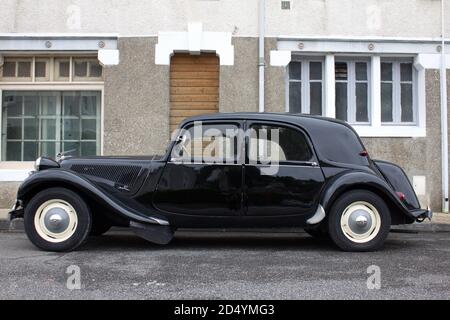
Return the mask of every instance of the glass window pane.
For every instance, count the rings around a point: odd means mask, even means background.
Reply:
[[[3,77],[15,77],[16,75],[16,62],[12,61],[5,61],[2,68],[3,69],[2,73]]]
[[[56,109],[57,97],[52,95],[47,95],[49,96],[42,96],[41,99],[41,114],[44,115],[56,115]]]
[[[413,122],[413,99],[412,88],[412,84],[401,84],[401,121],[404,122]]]
[[[297,80],[301,80],[301,62],[290,62],[289,65],[289,78],[292,79]]]
[[[78,116],[80,113],[80,97],[79,95],[73,96],[67,95],[65,96],[64,97],[64,115],[73,116]]]
[[[44,156],[54,158],[56,157],[56,143],[54,142],[42,142],[40,145],[41,149],[40,152],[40,156]]]
[[[6,145],[6,160],[9,161],[21,161],[21,142],[14,142],[8,141]]]
[[[289,85],[289,112],[294,113],[300,113],[302,112],[301,107],[301,83],[299,82],[290,82]]]
[[[38,113],[39,101],[39,97],[37,96],[31,96],[28,95],[24,96],[24,115],[31,116],[36,116]]]
[[[322,78],[322,63],[320,62],[310,62],[310,80],[321,80]]]
[[[366,83],[356,83],[356,122],[367,122],[369,121],[368,114],[368,84]]]
[[[102,66],[97,62],[99,61],[92,61],[88,64],[90,65],[90,70],[89,75],[90,77],[94,77],[98,78],[102,76]]]
[[[67,152],[68,155],[75,156],[79,156],[80,154],[80,147],[79,142],[64,142],[63,145],[63,152]]]
[[[335,63],[335,79],[338,80],[347,80],[348,76],[347,63],[343,62],[339,62]]]
[[[82,142],[81,145],[81,155],[84,156],[89,156],[96,155],[97,153],[97,147],[96,142]]]
[[[79,119],[65,119],[64,122],[64,140],[79,140],[80,138],[80,134],[79,123],[80,125]]]
[[[392,81],[392,63],[381,63],[381,80],[384,81]]]
[[[82,115],[86,115],[95,116],[97,113],[97,96],[91,96],[82,96],[81,99],[81,113]]]
[[[77,77],[87,77],[87,69],[88,63],[85,61],[75,61],[74,64],[74,75]]]
[[[381,121],[384,122],[392,122],[393,120],[393,109],[392,84],[390,83],[382,83],[381,86]]]
[[[37,118],[27,118],[25,119],[24,120],[24,139],[37,140],[38,138],[38,122]]]
[[[310,83],[310,114],[315,115],[321,115],[322,113],[322,83],[320,82],[312,82],[314,83]]]
[[[7,139],[22,139],[22,119],[7,119]]]
[[[35,77],[40,78],[45,78],[46,76],[46,67],[47,63],[44,61],[36,61],[35,64]]]
[[[18,61],[18,77],[31,77],[31,62]]]
[[[56,119],[42,119],[41,122],[41,139],[44,140],[55,140],[56,138]]]
[[[347,83],[336,83],[336,104],[335,102],[336,108],[336,118],[339,119],[347,121]]]
[[[23,161],[33,161],[37,159],[38,157],[37,153],[38,149],[38,143],[36,142],[24,142],[23,157]]]
[[[83,119],[82,122],[82,134],[81,139],[91,140],[95,140],[96,138],[96,124],[97,120],[95,119]]]
[[[12,95],[5,95],[4,103],[3,107],[6,108],[8,117],[15,116],[21,116],[22,114],[22,107],[23,97],[15,94],[10,94]]]
[[[402,63],[400,64],[401,74],[401,81],[412,81],[412,64],[410,63]]]
[[[265,163],[284,161],[309,161],[313,156],[305,137],[300,131],[288,128],[282,127],[262,125],[252,125],[250,134],[249,159],[254,162]]]
[[[355,64],[356,80],[360,81],[364,81],[368,79],[367,76],[367,63],[363,62],[356,62]]]
[[[58,77],[61,78],[68,78],[70,73],[70,62],[68,61],[60,61],[58,62],[59,68],[58,67],[59,72]]]

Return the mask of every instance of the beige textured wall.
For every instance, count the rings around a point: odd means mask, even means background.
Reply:
[[[154,65],[154,49],[157,38],[141,37],[143,38],[120,38],[118,44],[120,52],[120,65],[111,67],[107,67],[105,71],[104,112],[104,155],[110,155],[139,155],[160,154],[164,152],[169,138],[169,66]]]
[[[234,37],[232,43],[234,46],[234,66],[220,66],[220,89],[219,108],[220,112],[231,112],[254,111],[258,111],[258,38]]]
[[[100,32],[117,33],[124,35],[155,35],[159,31],[172,31],[185,30],[189,21],[203,21],[205,30],[231,32],[239,36],[255,36],[258,32],[258,0],[105,0],[1,0],[0,5],[0,32],[85,32],[96,33]],[[440,1],[434,0],[291,0],[291,10],[281,10],[281,0],[268,0],[266,4],[267,20],[266,27],[268,36],[289,35],[393,36],[412,37],[436,37],[440,35]],[[445,32],[450,35],[450,20]],[[447,0],[446,11],[450,13],[450,4]]]

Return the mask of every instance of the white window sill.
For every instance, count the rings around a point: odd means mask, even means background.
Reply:
[[[28,177],[30,171],[34,170],[34,162],[18,162],[2,161],[0,164],[0,182],[20,182],[24,180]]]
[[[404,125],[387,125],[381,126],[357,125],[352,126],[361,137],[426,137],[426,130],[424,127]]]

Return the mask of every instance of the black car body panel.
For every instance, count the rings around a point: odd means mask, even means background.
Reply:
[[[171,157],[171,150],[178,142],[174,139],[170,144],[164,156],[139,157],[92,157],[80,158],[64,157],[58,162],[60,167],[53,167],[33,173],[20,186],[17,197],[21,206],[26,206],[29,199],[39,191],[52,186],[63,186],[74,190],[93,203],[99,204],[110,216],[118,216],[129,224],[133,222],[148,224],[169,225],[174,228],[243,227],[304,227],[322,209],[326,213],[337,197],[348,190],[367,189],[375,192],[386,201],[393,215],[399,216],[393,223],[409,223],[431,215],[428,210],[421,209],[410,183],[404,172],[399,167],[389,163],[371,160],[356,132],[347,124],[338,120],[312,116],[264,113],[233,113],[198,116],[187,119],[179,126],[183,128],[197,121],[210,124],[219,123],[234,123],[246,130],[251,123],[270,124],[292,128],[304,134],[305,140],[311,151],[310,159],[306,161],[280,163],[278,173],[271,175],[261,174],[262,165],[249,163],[247,138],[242,137],[239,143],[244,150],[236,163],[225,164],[197,163],[179,163]],[[395,191],[404,192],[407,201],[402,203]],[[15,217],[19,217],[24,213],[18,208],[11,213]]]

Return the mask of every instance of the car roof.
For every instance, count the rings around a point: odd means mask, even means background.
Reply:
[[[272,121],[276,121],[295,124],[299,125],[307,129],[313,127],[322,126],[326,125],[330,122],[341,124],[345,126],[350,127],[346,122],[337,119],[320,116],[295,113],[289,113],[251,112],[236,112],[234,113],[219,113],[207,114],[189,117],[183,121],[181,125],[189,122],[198,121],[225,120],[251,120]]]

